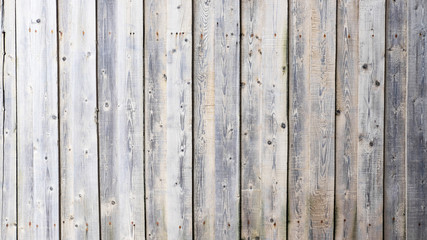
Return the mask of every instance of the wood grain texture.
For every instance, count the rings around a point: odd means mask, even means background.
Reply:
[[[422,0],[408,1],[408,58],[407,123],[407,224],[407,239],[423,239],[427,238],[427,188],[426,184],[427,172],[427,153],[426,149],[427,143],[427,124],[425,120],[427,109],[427,44],[427,2]]]
[[[145,5],[147,10],[145,31],[146,31],[146,110],[146,157],[147,239],[190,239],[192,235],[192,85],[192,1],[181,1],[166,0],[162,1],[146,1]]]
[[[357,163],[358,125],[357,121],[358,117],[358,96],[359,52],[358,37],[359,33],[358,18],[359,1],[355,0],[338,0],[337,23],[337,32],[336,95],[336,134],[335,138],[336,150],[335,155],[336,159],[335,184],[335,239],[356,239],[356,218],[357,204],[356,200],[357,186]]]
[[[3,0],[2,2],[0,15],[2,36],[0,40],[1,52],[2,59],[0,68],[1,82],[0,98],[2,102],[2,108],[0,114],[0,150],[1,157],[0,170],[0,182],[1,186],[0,197],[0,215],[1,231],[0,238],[5,240],[17,238],[17,218],[16,169],[17,165],[16,142],[16,106],[17,102],[16,93],[16,80],[15,27],[15,2],[10,0]]]
[[[384,94],[385,40],[385,0],[361,0],[359,3],[359,69],[358,114],[358,132],[359,136],[358,149],[358,162],[357,213],[357,237],[363,239],[382,239],[383,235],[383,173],[384,155],[383,151],[384,139]]]
[[[215,50],[214,46],[216,21],[215,16],[215,1],[210,1],[198,0],[193,2],[193,27],[194,31],[193,65],[193,122],[194,120],[193,133],[194,144],[193,151],[193,198],[194,214],[193,219],[195,239],[215,239],[215,203],[215,184],[215,122],[215,61],[214,63]]]
[[[101,222],[101,239],[144,239],[145,234],[144,207],[144,151],[143,136],[144,132],[143,83],[143,0],[133,1],[103,0],[97,2],[98,79],[99,137],[99,154]]]
[[[194,24],[196,28],[195,37],[198,44],[195,50],[195,67],[194,71],[197,81],[194,91],[195,99],[202,101],[195,104],[196,110],[196,124],[194,138],[197,142],[195,146],[195,167],[194,172],[201,172],[195,176],[195,203],[196,221],[203,221],[196,224],[195,238],[214,237],[218,239],[234,239],[239,238],[240,186],[240,142],[239,138],[240,122],[239,116],[240,108],[240,8],[238,0],[211,1],[196,1]],[[213,212],[199,210],[204,206],[215,207]],[[214,61],[201,60],[201,56],[206,56]],[[206,89],[213,89],[213,93],[202,93]],[[216,152],[213,156],[208,154],[212,151]],[[201,190],[201,186],[211,188]],[[201,198],[209,199],[206,203]],[[214,128],[214,137],[212,130],[212,124]],[[209,108],[201,109],[212,104]],[[208,187],[207,183],[214,183]],[[209,160],[214,162],[208,163]]]
[[[386,3],[386,50],[385,109],[385,129],[384,164],[384,239],[405,239],[406,235],[406,147],[406,116],[407,106],[406,102],[407,72],[407,1],[402,1],[388,0]]]
[[[290,0],[289,5],[290,9],[289,24],[289,128],[289,160],[288,183],[288,239],[309,239],[309,198],[310,186],[309,182],[310,178],[310,145],[309,141],[310,135],[309,131],[310,127],[310,111],[311,107],[310,102],[310,61],[311,11],[309,1]]]
[[[95,0],[74,2],[59,0],[58,8],[59,58],[59,75],[60,133],[60,145],[61,205],[61,239],[99,239],[100,235],[99,223],[98,184],[97,118],[96,37],[96,13]]]
[[[241,239],[281,239],[286,238],[287,150],[287,53],[287,2],[278,0],[267,2],[246,0],[241,2],[242,34],[242,57],[241,61],[242,75],[241,113],[242,123],[241,129],[242,173]]]
[[[59,239],[59,174],[58,131],[58,105],[57,36],[56,1],[50,0],[40,0],[34,1],[16,0],[16,18],[17,56],[23,56],[17,58],[17,96],[20,100],[17,105],[17,116],[18,178],[18,233],[19,239]]]

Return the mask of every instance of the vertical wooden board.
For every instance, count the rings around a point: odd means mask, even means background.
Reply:
[[[194,71],[195,81],[194,94],[195,108],[194,115],[195,119],[194,136],[195,141],[194,156],[194,185],[195,239],[215,238],[220,239],[235,239],[239,237],[240,168],[240,141],[239,137],[240,89],[240,6],[238,0],[215,1],[200,1],[194,2],[195,10],[194,24],[195,28]]]
[[[215,101],[215,194],[216,201],[215,204],[215,239],[234,239],[239,238],[240,186],[240,72],[240,1],[236,0],[217,1],[214,12],[216,21],[215,32],[213,33],[215,38],[214,43]]]
[[[360,0],[359,5],[359,80],[358,105],[358,131],[359,135],[358,150],[358,159],[357,163],[358,167],[357,208],[357,237],[363,239],[382,239],[383,235],[383,175],[384,113],[384,80],[385,36],[385,0]]]
[[[358,110],[358,81],[359,67],[358,63],[359,59],[358,36],[359,32],[358,19],[359,0],[338,0],[337,23],[337,28],[336,91],[336,150],[335,155],[336,159],[335,200],[335,222],[334,226],[336,239],[356,239],[356,211],[357,204],[356,200],[357,188],[357,156],[358,132],[357,128]]]
[[[59,239],[59,172],[58,141],[58,91],[56,9],[56,1],[48,0],[29,1],[25,0],[16,0],[16,6],[17,56],[23,56],[17,58],[17,100],[18,98],[17,109],[18,130],[17,134],[18,154],[18,233],[19,239]]]
[[[193,132],[194,143],[193,156],[193,187],[194,207],[193,211],[194,239],[215,239],[215,201],[215,146],[215,88],[214,37],[216,23],[215,18],[215,8],[214,1],[197,0],[193,2],[194,49],[193,50],[193,75],[194,79],[193,86],[193,119],[194,123]]]
[[[406,153],[406,111],[407,63],[407,2],[402,0],[398,1],[390,0],[386,2],[386,52],[385,107],[384,172],[384,239],[406,239],[406,163],[405,159]]]
[[[289,72],[289,160],[288,183],[288,239],[309,239],[309,185],[310,174],[309,170],[310,152],[310,146],[309,142],[310,136],[310,110],[311,108],[309,95],[310,85],[309,81],[310,77],[310,65],[311,9],[308,1],[290,0],[289,33],[289,63],[290,67]]]
[[[312,15],[310,44],[311,42],[310,87],[310,111],[311,111],[309,132],[310,138],[310,198],[309,202],[310,208],[310,237],[314,239],[333,239],[334,219],[334,203],[335,151],[335,68],[336,46],[336,0],[312,0],[310,3]]]
[[[2,103],[2,109],[0,115],[1,132],[0,143],[1,154],[2,160],[0,166],[0,176],[1,186],[0,199],[1,231],[0,238],[5,240],[10,239],[16,239],[17,235],[16,180],[16,166],[17,162],[16,147],[16,74],[15,39],[15,2],[10,0],[3,0],[2,5],[1,17],[2,35],[0,42],[2,49],[2,60],[0,68],[2,82],[0,91]]]
[[[143,1],[100,0],[97,4],[98,44],[98,97],[99,119],[99,154],[101,222],[101,239],[143,239],[145,235],[144,206],[144,154],[143,135],[144,131],[143,84]]]
[[[59,74],[60,133],[60,145],[61,203],[61,239],[99,239],[98,170],[97,129],[96,116],[97,112],[96,53],[96,15],[95,0],[78,2],[74,2],[59,0],[58,5],[59,61]]]
[[[146,2],[147,17],[146,30],[146,40],[147,44],[146,53],[146,108],[147,116],[146,126],[147,140],[146,144],[147,152],[146,176],[147,206],[147,231],[149,239],[190,239],[192,235],[192,86],[192,6],[191,1],[177,1],[167,0]]]
[[[242,57],[241,61],[242,73],[242,96],[241,101],[242,127],[242,176],[241,237],[245,239],[279,239],[286,238],[286,196],[287,174],[287,49],[287,1],[280,1],[262,2],[247,0],[242,2]]]
[[[427,238],[427,188],[426,184],[427,172],[427,153],[426,149],[427,141],[427,124],[425,121],[427,110],[427,69],[427,2],[422,0],[408,1],[408,63],[407,116],[407,197],[407,239],[423,239]]]

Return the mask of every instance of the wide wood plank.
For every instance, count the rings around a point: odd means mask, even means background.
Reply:
[[[143,239],[145,235],[144,206],[144,152],[143,135],[144,131],[143,84],[143,1],[122,0],[102,0],[97,2],[98,78],[99,138],[99,160],[101,220],[101,239]]]
[[[58,88],[57,37],[56,0],[39,0],[35,1],[23,0],[16,0],[16,17],[17,57],[17,73],[17,110],[17,124],[18,170],[18,233],[19,239],[59,239],[59,178],[58,123]]]
[[[359,75],[358,108],[358,132],[359,136],[357,170],[358,170],[357,203],[357,237],[361,239],[382,239],[383,235],[383,171],[384,155],[383,151],[384,139],[384,94],[385,40],[385,0],[361,0],[359,3]]]
[[[61,205],[61,239],[99,239],[98,169],[97,132],[97,109],[96,54],[96,9],[94,0],[73,2],[64,0],[59,0],[58,5],[59,61],[59,75],[60,133],[60,145]]]
[[[196,57],[194,75],[197,81],[194,94],[200,102],[196,102],[196,126],[193,138],[198,142],[195,146],[195,172],[200,172],[195,179],[195,200],[196,222],[196,228],[195,239],[202,239],[213,236],[218,239],[234,239],[239,238],[240,166],[239,138],[240,74],[240,6],[238,0],[230,0],[211,2],[200,1],[195,2],[195,12],[194,22],[198,44],[194,54]],[[203,206],[216,207],[212,215],[209,211],[201,210]],[[212,151],[216,152],[213,156],[208,154]],[[211,126],[214,126],[214,138],[212,131]],[[203,202],[202,198],[209,199],[207,202]],[[214,92],[202,92],[210,89]],[[208,59],[200,59],[206,55]],[[207,132],[203,133],[205,127],[207,128]],[[202,110],[203,106],[210,107]],[[207,164],[208,160],[215,161]],[[214,183],[208,186],[207,183]],[[209,61],[212,57],[214,61]]]
[[[427,123],[425,119],[427,112],[427,13],[427,2],[423,0],[408,1],[408,67],[407,112],[407,153],[406,157],[407,161],[407,239],[427,239],[427,187],[426,183],[427,173],[427,153],[426,149],[427,143]]]
[[[260,1],[244,0],[242,4],[242,57],[241,61],[242,73],[242,95],[241,102],[242,108],[241,112],[242,124],[241,144],[242,158],[242,178],[241,235],[242,239],[282,239],[286,237],[287,144],[287,46],[287,2],[278,0],[272,1]]]
[[[406,115],[407,107],[406,100],[407,78],[407,1],[401,1],[389,0],[385,3],[387,7],[386,12],[386,67],[385,112],[384,178],[384,239],[406,239],[406,160]]]
[[[0,238],[5,240],[17,238],[17,222],[16,173],[17,160],[16,147],[16,105],[17,101],[16,94],[16,71],[15,40],[15,2],[11,0],[3,0],[0,15],[2,36],[0,39],[1,54],[2,58],[0,67],[1,83],[0,98],[2,102],[2,108],[0,114],[0,143],[0,153],[2,159],[0,163],[0,182],[1,186],[0,197],[0,201],[1,231]]]
[[[145,1],[145,7],[147,11],[145,28],[146,36],[146,77],[145,81],[146,87],[146,169],[147,239],[191,239],[192,235],[192,67],[192,6],[191,1],[180,1],[168,0],[156,1]]]
[[[356,200],[357,178],[357,155],[358,133],[357,129],[358,95],[359,54],[358,37],[359,33],[358,18],[358,14],[359,0],[338,0],[337,23],[337,33],[336,94],[336,150],[335,155],[336,159],[335,194],[335,239],[356,239],[356,216],[357,204]]]

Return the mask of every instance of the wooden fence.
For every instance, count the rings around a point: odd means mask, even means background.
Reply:
[[[1,239],[320,239],[427,239],[427,0],[93,0],[1,0],[1,54],[0,169],[0,209]]]

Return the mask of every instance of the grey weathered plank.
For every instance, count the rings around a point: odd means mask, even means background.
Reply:
[[[336,35],[336,0],[313,0],[310,2],[311,12],[311,34],[310,41],[311,61],[310,68],[309,89],[310,109],[311,113],[310,120],[310,128],[302,131],[309,131],[310,150],[310,198],[309,202],[310,210],[310,236],[314,239],[333,239],[334,234],[334,196],[335,162],[335,79]]]
[[[241,61],[242,73],[241,117],[242,125],[241,143],[242,159],[242,173],[241,239],[282,239],[286,237],[287,144],[287,33],[287,1],[258,1],[246,0],[241,2],[242,34],[242,57]]]
[[[235,239],[239,237],[239,216],[240,188],[239,184],[240,174],[239,132],[240,58],[240,6],[238,0],[227,0],[223,1],[209,2],[199,1],[195,2],[195,13],[194,21],[198,43],[195,53],[194,77],[196,75],[195,99],[201,101],[195,103],[195,120],[196,124],[194,138],[197,142],[195,146],[195,167],[194,172],[200,172],[195,178],[195,198],[196,226],[195,239],[202,239],[213,236],[218,239]],[[213,213],[201,209],[206,206],[215,208]],[[210,89],[214,92],[202,92]],[[209,59],[201,59],[206,55]],[[207,164],[208,160],[215,161]],[[203,109],[204,105],[210,108]],[[203,199],[209,199],[205,203]],[[215,152],[212,157],[211,151]],[[214,183],[208,186],[207,183]],[[212,133],[212,124],[214,128]]]
[[[427,143],[427,124],[425,119],[427,111],[427,17],[427,2],[423,0],[408,1],[408,67],[407,112],[407,197],[407,239],[427,239],[427,187],[426,183],[427,173],[427,153],[426,149]]]
[[[17,162],[16,145],[16,105],[17,101],[16,94],[16,75],[15,38],[15,2],[10,0],[3,0],[0,15],[2,36],[0,40],[1,54],[2,59],[0,68],[1,82],[0,98],[2,102],[2,108],[0,114],[0,143],[0,152],[1,156],[0,171],[0,181],[1,185],[0,198],[1,233],[0,238],[5,240],[17,238],[17,234],[16,181],[16,166]]]
[[[97,130],[96,116],[97,112],[96,53],[96,14],[95,1],[69,1],[59,0],[58,4],[59,62],[59,77],[60,133],[60,158],[61,194],[60,198],[61,204],[61,239],[99,239],[98,171]]]
[[[388,0],[386,3],[386,47],[385,112],[384,167],[384,239],[406,239],[406,234],[406,153],[406,113],[407,109],[406,98],[407,76],[407,1],[402,1]]]
[[[98,67],[99,149],[99,160],[101,220],[101,239],[143,239],[145,235],[144,222],[144,154],[143,133],[144,129],[143,84],[143,0],[134,1],[104,0],[97,2],[98,55]]]
[[[215,239],[215,176],[215,81],[215,65],[214,61],[215,51],[214,52],[215,28],[216,24],[214,2],[210,1],[197,0],[193,2],[193,11],[194,17],[193,21],[194,35],[193,64],[193,119],[194,123],[193,132],[194,145],[193,150],[194,161],[193,170],[193,197],[194,207],[193,211],[194,239]]]
[[[16,0],[16,17],[17,57],[17,73],[17,110],[18,183],[18,233],[19,239],[59,239],[59,179],[58,134],[58,104],[57,51],[56,0],[40,0],[36,1]]]
[[[383,235],[383,174],[384,116],[384,89],[385,45],[385,0],[360,0],[359,5],[359,71],[358,106],[358,132],[359,136],[358,149],[358,157],[357,168],[358,172],[357,203],[357,237],[361,239],[382,239]]]
[[[192,235],[192,101],[192,1],[176,1],[170,0],[156,1],[145,1],[146,11],[146,75],[146,143],[147,155],[146,159],[147,235],[148,239],[190,239]]]
[[[358,18],[358,13],[359,1],[355,0],[338,0],[337,23],[337,32],[336,95],[336,148],[335,205],[335,239],[356,239],[356,208],[357,204],[356,200],[357,178],[357,150],[358,138],[357,131],[358,91],[359,57],[358,37],[359,33]]]
[[[336,19],[336,1],[319,1],[313,0],[308,2],[302,1],[291,1],[290,60],[292,66],[290,70],[290,126],[289,201],[289,229],[288,236],[296,239],[309,237],[314,238],[333,238],[334,214],[334,175],[335,159],[334,155],[335,127],[335,59]]]
[[[288,183],[288,239],[308,239],[309,235],[309,192],[310,186],[309,182],[310,177],[309,172],[310,163],[309,140],[310,135],[309,131],[310,127],[310,101],[309,94],[310,86],[309,82],[310,76],[310,62],[311,10],[308,1],[291,0],[289,3],[290,10],[289,23],[289,125],[289,160]]]

